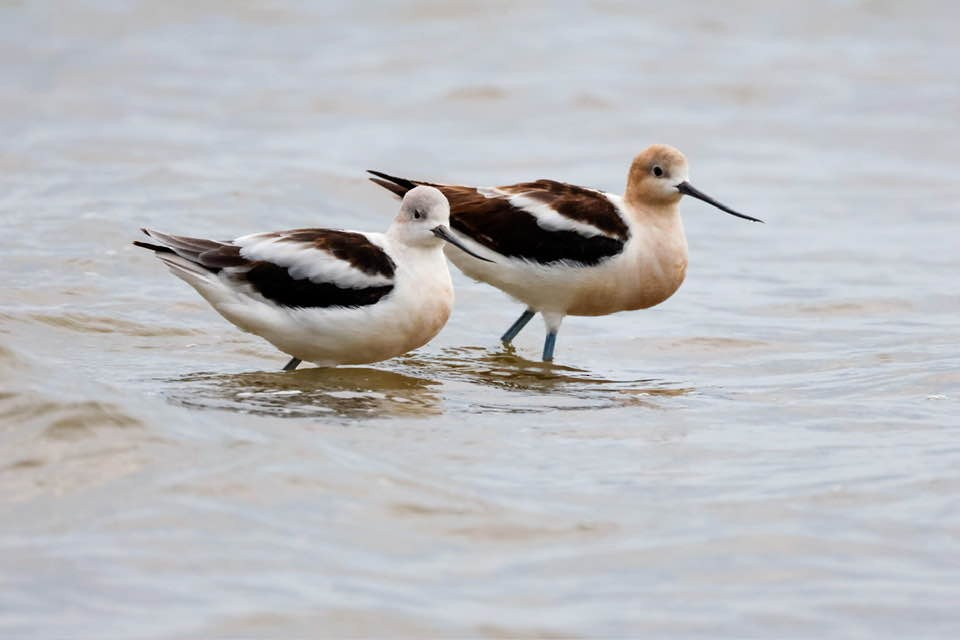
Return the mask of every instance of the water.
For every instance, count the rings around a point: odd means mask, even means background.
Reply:
[[[132,3],[2,2],[0,12],[0,635],[16,638],[402,636],[559,637],[954,637],[960,629],[960,360],[958,342],[960,59],[954,4],[855,2],[696,4],[579,3],[563,5]],[[676,296],[655,310],[565,322],[554,368],[537,363],[543,328],[532,323],[509,354],[495,340],[522,309],[499,292],[456,276],[458,306],[446,330],[427,348],[378,366],[280,374],[285,357],[228,325],[150,256],[130,246],[140,225],[216,238],[308,224],[383,229],[397,205],[362,175],[365,168],[482,185],[551,176],[620,192],[630,157],[651,142],[668,142],[687,152],[698,187],[768,224],[747,224],[691,200],[682,205],[692,253],[688,280]]]

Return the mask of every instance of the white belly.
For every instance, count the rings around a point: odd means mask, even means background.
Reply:
[[[543,265],[526,261],[499,257],[492,264],[478,260],[449,245],[445,250],[453,263],[470,277],[495,286],[534,310],[570,315],[594,316],[650,307],[662,302],[671,296],[683,282],[687,266],[687,245],[683,233],[664,242],[662,237],[646,235],[631,238],[622,253],[594,266],[558,263]]]
[[[262,337],[289,355],[324,366],[372,363],[397,356],[424,345],[437,335],[449,318],[453,302],[453,291],[448,268],[442,254],[438,251],[435,259],[417,266],[416,272],[402,264],[398,267],[393,291],[375,304],[359,307],[302,308],[292,309],[266,304],[222,285],[214,290],[200,291],[218,312],[239,328]]]

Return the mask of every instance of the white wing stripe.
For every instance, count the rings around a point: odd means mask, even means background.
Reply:
[[[496,187],[477,187],[476,190],[479,194],[488,199],[499,198],[507,198],[512,195]]]
[[[247,236],[234,242],[241,246],[240,255],[247,259],[267,261],[286,268],[294,279],[307,279],[319,283],[328,282],[344,288],[355,288],[359,289],[393,284],[392,278],[377,274],[368,274],[324,250],[298,243],[275,238],[266,239],[255,236]]]
[[[515,195],[509,198],[509,202],[515,207],[529,213],[535,217],[539,226],[550,231],[573,231],[588,238],[600,235],[606,235],[603,231],[590,224],[570,219],[556,211],[553,207],[534,198],[524,195]]]

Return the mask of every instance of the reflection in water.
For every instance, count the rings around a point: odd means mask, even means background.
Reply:
[[[449,413],[536,413],[559,410],[567,411],[629,406],[658,407],[656,397],[687,395],[694,389],[659,380],[612,380],[582,369],[520,358],[511,350],[490,350],[478,347],[445,348],[440,354],[415,354],[381,363],[380,367],[305,368],[294,372],[199,373],[168,380],[176,388],[168,395],[182,405],[290,417],[325,416],[351,419],[428,416],[444,414],[444,405]]]
[[[354,419],[365,418],[437,415],[442,413],[439,396],[432,388],[436,383],[432,380],[379,369],[360,367],[307,368],[292,372],[252,372],[233,374],[198,373],[170,380],[177,387],[169,396],[183,405],[233,410],[249,413],[297,417],[330,416]]]
[[[389,364],[402,372],[424,377],[431,376],[454,382],[463,382],[495,389],[517,392],[509,395],[498,394],[483,395],[473,391],[470,409],[475,412],[536,412],[550,410],[567,410],[590,409],[618,406],[658,406],[652,401],[655,397],[684,395],[693,392],[692,388],[679,386],[675,383],[651,379],[627,380],[612,380],[583,369],[521,358],[511,347],[494,351],[482,347],[445,348],[440,355],[413,355],[393,360]]]

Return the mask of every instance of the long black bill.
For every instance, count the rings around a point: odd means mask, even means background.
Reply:
[[[432,233],[437,237],[455,246],[464,252],[482,261],[493,262],[493,261],[478,255],[463,245],[459,240],[455,238],[447,227],[441,225],[432,229]]]
[[[688,182],[684,181],[677,185],[676,187],[680,193],[699,199],[712,205],[729,214],[751,221],[763,223],[763,221],[759,219],[740,213],[730,208],[695,188]]]

